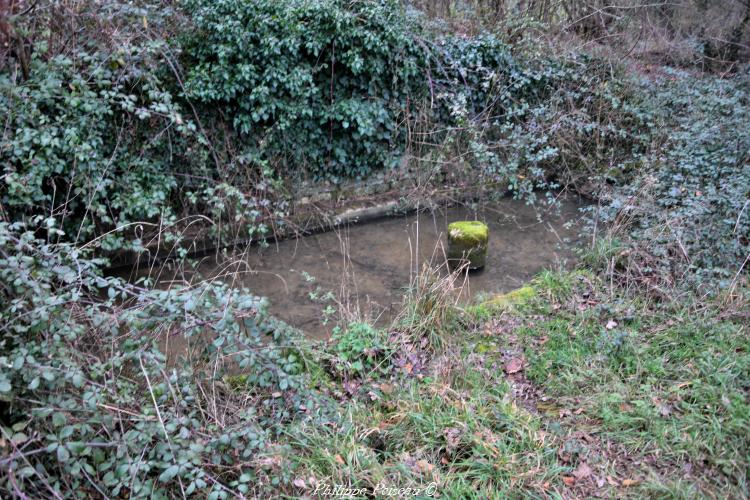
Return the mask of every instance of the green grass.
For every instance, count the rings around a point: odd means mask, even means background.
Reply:
[[[720,304],[704,305],[699,312],[670,304],[658,306],[636,297],[619,296],[587,271],[542,273],[529,284],[529,293],[511,295],[510,307],[494,307],[488,299],[453,312],[452,327],[440,331],[441,341],[429,344],[430,363],[419,376],[392,375],[363,381],[358,394],[340,400],[327,426],[314,419],[287,430],[289,458],[296,477],[308,482],[303,490],[311,491],[310,480],[370,489],[380,486],[423,488],[434,481],[444,498],[555,497],[587,497],[594,494],[613,497],[693,498],[698,495],[746,497],[750,442],[748,391],[750,384],[750,344],[747,326],[722,318]],[[522,356],[526,364],[515,379],[503,369],[510,358]],[[591,478],[573,481],[575,471],[583,464],[593,470]],[[528,401],[514,393],[514,384],[534,388]]]
[[[633,317],[623,320],[606,307],[594,306],[583,308],[578,303],[563,305],[557,313],[519,332],[525,339],[529,378],[552,395],[561,407],[571,409],[584,408],[581,419],[595,420],[599,432],[639,455],[657,457],[657,467],[691,469],[699,490],[706,492],[746,492],[750,445],[750,405],[747,398],[750,385],[750,342],[747,325],[717,319],[718,309],[707,308],[701,315],[685,310],[664,314],[659,311],[642,309]],[[671,485],[651,486],[656,491],[663,488],[665,494],[693,491],[696,486],[682,480]],[[559,284],[566,279],[548,277],[536,280],[537,286],[550,286],[550,293],[559,297],[559,290],[570,288]],[[549,304],[540,304],[539,311],[547,311]],[[545,338],[543,346],[531,340]]]

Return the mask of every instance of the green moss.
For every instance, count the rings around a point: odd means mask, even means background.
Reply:
[[[248,382],[248,374],[241,374],[239,375],[227,375],[223,377],[223,380],[232,391],[237,391],[242,390],[247,388]]]
[[[488,243],[489,229],[487,225],[479,221],[459,221],[448,224],[449,240],[456,241],[469,245],[480,245]]]
[[[479,322],[482,321],[486,321],[492,318],[494,312],[492,308],[487,306],[487,305],[484,301],[479,304],[470,305],[465,307],[464,311],[469,318],[473,321]]]
[[[497,295],[484,303],[484,305],[494,308],[506,309],[515,306],[523,305],[527,303],[536,296],[536,292],[534,288],[530,286],[525,286],[518,289],[502,294]]]

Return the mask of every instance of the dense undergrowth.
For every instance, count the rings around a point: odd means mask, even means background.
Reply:
[[[0,81],[3,127],[0,241],[0,490],[13,497],[121,496],[150,497],[310,495],[337,484],[353,488],[415,488],[449,497],[588,495],[747,496],[748,417],[747,268],[750,251],[750,74],[745,66],[723,75],[650,67],[533,45],[516,19],[512,38],[502,28],[475,36],[457,35],[396,2],[186,0],[176,4],[133,4],[42,1],[1,18],[10,31]],[[393,168],[404,158],[438,184],[469,178],[496,197],[498,184],[529,201],[570,188],[597,200],[590,214],[593,241],[575,272],[546,272],[519,294],[461,308],[451,300],[455,279],[429,270],[414,278],[397,321],[383,329],[356,318],[341,318],[330,344],[314,344],[266,313],[264,300],[213,279],[155,290],[152,278],[133,283],[104,275],[107,253],[185,242],[175,256],[183,258],[196,228],[234,237],[266,235],[283,223],[300,179],[339,182]],[[167,360],[165,345],[184,341],[183,358]]]

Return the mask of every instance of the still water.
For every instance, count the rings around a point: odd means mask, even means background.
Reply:
[[[477,208],[459,206],[377,220],[372,222],[349,225],[330,232],[281,241],[263,249],[251,247],[218,264],[214,258],[204,260],[197,270],[204,277],[226,274],[226,280],[249,287],[255,294],[269,297],[271,313],[315,338],[327,338],[334,322],[324,320],[324,309],[329,306],[374,318],[385,325],[397,311],[411,276],[425,265],[443,265],[447,223],[458,220],[481,220],[490,226],[490,237],[487,262],[484,270],[469,274],[462,296],[471,297],[481,292],[492,293],[508,291],[521,285],[543,269],[569,264],[574,256],[573,248],[580,245],[580,203],[570,199],[562,201],[557,209],[541,206],[530,206],[521,201],[507,199]]]

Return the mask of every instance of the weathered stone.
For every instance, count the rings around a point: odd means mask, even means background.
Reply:
[[[448,229],[448,248],[447,257],[449,265],[455,268],[467,261],[469,270],[478,269],[485,267],[488,244],[489,229],[487,225],[478,221],[460,221],[449,224]]]

